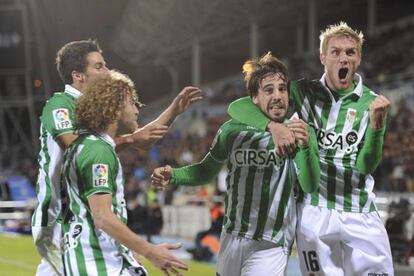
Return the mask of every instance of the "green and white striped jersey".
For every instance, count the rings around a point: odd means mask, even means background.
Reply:
[[[121,165],[115,151],[115,143],[109,135],[105,134],[98,136],[83,133],[65,153],[62,173],[64,177],[63,184],[68,198],[62,199],[64,205],[63,216],[63,245],[65,270],[68,275],[119,275],[123,267],[136,264],[131,251],[114,240],[106,233],[95,226],[88,201],[88,197],[97,193],[107,193],[112,195],[112,210],[123,223],[127,223],[127,211],[124,196],[124,182]]]
[[[378,95],[362,84],[362,78],[357,74],[355,79],[356,83],[355,89],[345,96],[336,100],[331,92],[325,85],[325,75],[318,81],[299,80],[291,82],[290,92],[301,118],[315,128],[319,147],[321,175],[320,186],[316,192],[304,195],[303,201],[308,204],[339,210],[355,212],[368,212],[375,211],[376,207],[374,202],[375,196],[373,192],[374,181],[372,175],[363,175],[356,168],[356,162],[359,151],[362,147],[369,122],[369,105]]]
[[[53,97],[49,99],[45,105],[40,118],[41,123],[40,130],[40,135],[39,139],[41,144],[41,149],[38,156],[39,170],[36,187],[38,203],[32,217],[32,226],[52,226],[56,221],[61,211],[60,178],[63,154],[62,150],[55,140],[60,135],[75,131],[75,125],[74,112],[76,100],[81,94],[78,90],[69,85],[65,85],[65,92],[58,92],[54,93]]]
[[[235,120],[231,120],[222,125],[218,132],[210,150],[211,156],[218,162],[227,162],[228,174],[226,179],[227,187],[227,193],[225,199],[225,215],[223,223],[223,230],[235,236],[258,240],[265,240],[282,245],[285,238],[291,238],[294,233],[290,227],[294,224],[294,208],[293,187],[296,181],[295,165],[292,159],[285,159],[278,156],[274,150],[275,146],[271,134],[254,127],[242,124]]]

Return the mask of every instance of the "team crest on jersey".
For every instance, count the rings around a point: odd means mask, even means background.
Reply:
[[[104,187],[102,186],[108,187],[108,165],[106,164],[93,164],[92,168],[93,178],[93,186],[96,187]]]
[[[71,122],[69,117],[69,113],[68,109],[63,108],[59,108],[52,111],[53,115],[53,117],[56,129],[63,129],[72,128],[72,122]]]
[[[348,108],[346,117],[346,121],[350,123],[352,125],[355,121],[357,117],[357,111],[355,109],[349,108]]]

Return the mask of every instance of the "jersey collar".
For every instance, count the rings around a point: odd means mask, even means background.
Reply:
[[[349,95],[356,95],[358,98],[361,97],[363,91],[362,78],[359,74],[356,73],[354,79],[357,83],[354,90],[349,94],[346,96],[344,97],[349,97]],[[320,80],[321,84],[326,87],[331,99],[333,99],[333,96],[330,90],[326,85],[325,79],[326,77],[326,73],[324,73]]]
[[[78,90],[72,86],[67,84],[65,86],[65,93],[67,93],[71,95],[72,96],[77,99],[78,98],[83,94]]]
[[[114,140],[106,133],[102,133],[100,136],[101,140],[102,139],[110,145],[115,149],[116,145]]]

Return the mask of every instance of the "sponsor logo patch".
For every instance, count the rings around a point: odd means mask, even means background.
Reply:
[[[69,117],[69,113],[68,109],[62,108],[58,109],[56,109],[52,111],[53,115],[53,117],[56,129],[60,130],[61,129],[65,129],[72,128],[72,122],[71,122]]]
[[[106,164],[93,164],[92,168],[93,180],[93,186],[96,187],[104,187],[102,186],[108,187],[108,165]]]

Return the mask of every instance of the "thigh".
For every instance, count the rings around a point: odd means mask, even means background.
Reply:
[[[217,276],[240,276],[241,272],[242,260],[243,254],[243,250],[242,248],[244,239],[240,239],[229,234],[222,232],[220,239],[220,248],[217,260]]]
[[[393,264],[388,236],[384,226],[376,211],[370,213],[344,213],[343,217],[344,253],[345,267],[346,275],[377,275],[393,275]]]
[[[301,271],[303,275],[308,275],[312,273],[314,275],[330,275],[339,276],[344,275],[343,269],[342,248],[340,240],[340,229],[338,219],[338,213],[334,210],[330,210],[309,205],[300,204],[298,207],[298,220],[296,236],[297,247]]]
[[[288,256],[284,252],[283,247],[274,245],[276,244],[265,241],[258,242],[256,241],[252,241],[259,244],[256,246],[248,257],[243,263],[241,271],[241,275],[246,276],[266,275],[281,276],[285,275],[287,266]]]

